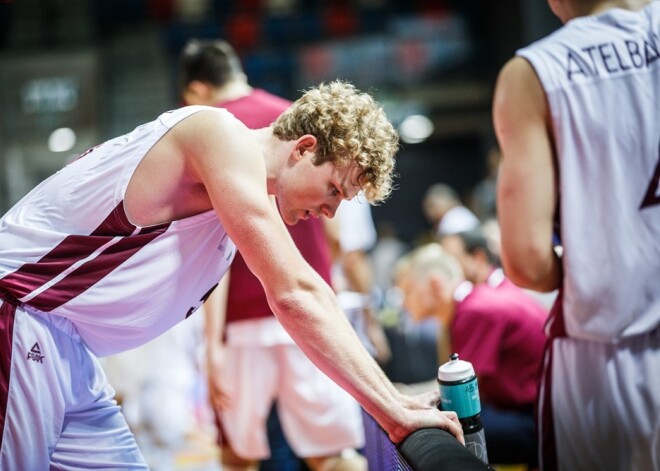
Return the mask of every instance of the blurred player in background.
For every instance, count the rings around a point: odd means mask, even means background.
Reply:
[[[297,455],[304,458],[311,470],[331,469],[366,470],[365,460],[354,451],[365,443],[359,405],[315,366],[311,362],[293,341],[274,316],[260,281],[251,273],[239,251],[234,260],[227,276],[205,304],[210,397],[218,419],[223,468],[228,469],[256,469],[259,461],[270,457],[270,451],[266,431],[266,422],[273,403],[277,403],[277,413],[287,440]],[[207,41],[192,40],[185,46],[180,59],[181,94],[187,104],[223,107],[251,128],[256,129],[268,126],[291,105],[289,101],[250,86],[232,46],[223,40]],[[329,246],[326,239],[323,219],[309,218],[287,228],[302,255],[327,283],[331,283]]]

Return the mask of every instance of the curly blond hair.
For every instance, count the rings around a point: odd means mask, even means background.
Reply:
[[[308,90],[284,113],[274,122],[274,135],[283,140],[294,140],[308,133],[316,137],[317,145],[314,164],[319,165],[329,161],[338,166],[358,165],[362,170],[359,181],[367,199],[373,204],[382,201],[391,193],[394,167],[394,157],[399,145],[398,135],[387,118],[382,108],[369,94],[360,91],[348,82],[338,80],[323,84]]]

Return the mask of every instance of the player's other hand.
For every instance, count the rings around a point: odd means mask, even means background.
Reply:
[[[461,444],[465,445],[462,428],[459,419],[455,412],[451,411],[440,411],[437,407],[439,400],[439,391],[430,391],[412,396],[401,395],[404,408],[402,420],[399,426],[389,431],[389,437],[396,444],[418,429],[427,428],[440,428],[445,430],[452,434]]]

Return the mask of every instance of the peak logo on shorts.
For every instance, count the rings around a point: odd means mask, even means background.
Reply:
[[[35,343],[27,354],[27,358],[28,360],[32,360],[39,363],[43,363],[44,355],[43,355],[37,342],[35,342]]]

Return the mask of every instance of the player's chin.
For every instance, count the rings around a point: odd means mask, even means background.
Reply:
[[[284,216],[283,214],[283,220],[287,225],[292,226],[297,224],[304,216],[304,214],[292,213],[288,213]]]

